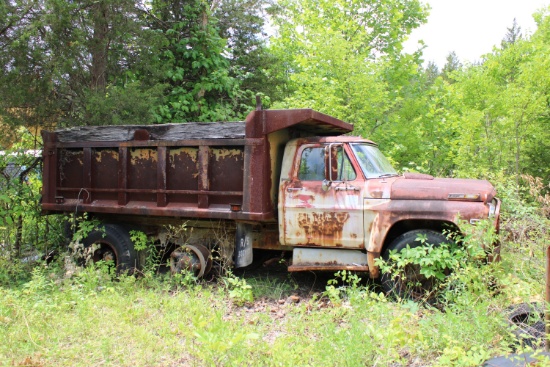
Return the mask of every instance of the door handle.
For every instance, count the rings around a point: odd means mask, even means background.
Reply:
[[[344,187],[336,187],[335,190],[338,191],[359,191],[360,189],[356,187],[352,186],[348,186]]]

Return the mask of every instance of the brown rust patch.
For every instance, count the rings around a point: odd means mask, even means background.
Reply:
[[[378,252],[369,252],[371,251],[367,252],[368,265],[369,275],[372,279],[378,278],[380,274],[380,270],[378,266],[375,263],[376,259],[380,258],[380,253]]]
[[[317,213],[313,213],[298,213],[298,224],[306,233],[306,238],[317,238],[323,236],[338,238],[342,238],[343,226],[350,216],[348,212],[337,212]]]
[[[382,198],[383,196],[383,191],[371,191],[371,193],[370,193],[372,198]]]

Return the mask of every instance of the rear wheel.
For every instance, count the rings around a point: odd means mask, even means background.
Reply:
[[[123,227],[119,225],[110,224],[106,224],[90,232],[87,237],[82,241],[85,248],[89,253],[91,260],[95,262],[102,261],[112,261],[115,267],[117,272],[129,271],[137,266],[137,256],[128,231]]]
[[[388,294],[392,294],[398,297],[403,298],[419,299],[429,297],[429,293],[433,290],[435,283],[434,277],[428,278],[420,273],[422,266],[415,264],[408,264],[397,273],[387,272],[381,275],[381,280],[383,290]],[[408,246],[414,248],[427,245],[438,246],[444,243],[451,243],[442,233],[430,230],[416,230],[405,233],[398,237],[387,247],[382,256],[383,260],[391,263],[390,253],[393,251],[400,252]],[[419,240],[419,236],[425,238],[425,241]]]

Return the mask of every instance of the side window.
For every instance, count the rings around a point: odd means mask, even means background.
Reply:
[[[299,170],[298,177],[300,180],[309,181],[323,181],[325,178],[325,176],[324,148],[320,147],[315,147],[313,148],[305,148],[302,153]]]
[[[302,153],[298,178],[304,181],[323,181],[325,178],[325,147],[315,147],[313,148],[305,148]],[[332,151],[337,153],[331,157],[331,167],[333,170],[332,178],[336,181],[351,181],[356,179],[356,173],[347,154],[344,151],[342,146],[338,146]]]
[[[356,179],[356,173],[347,154],[344,151],[342,146],[337,147],[337,166],[338,172],[336,181],[351,181]]]

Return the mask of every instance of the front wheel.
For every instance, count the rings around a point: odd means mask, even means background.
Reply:
[[[435,277],[427,277],[421,273],[421,266],[417,264],[411,263],[406,265],[401,269],[396,269],[383,273],[381,277],[381,281],[382,287],[386,294],[392,294],[400,298],[420,299],[426,297],[433,290],[435,283]],[[446,238],[442,233],[431,230],[415,230],[405,233],[395,239],[385,250],[382,256],[383,260],[390,265],[393,265],[390,255],[392,251],[400,253],[408,246],[411,248],[430,245],[435,247],[452,241]]]

